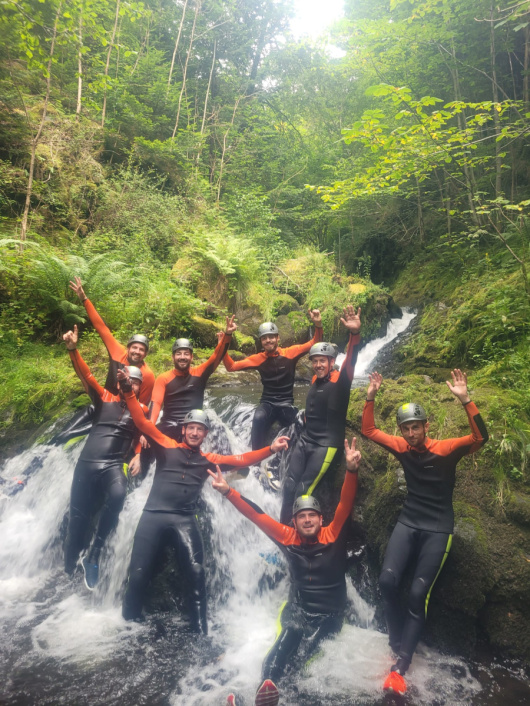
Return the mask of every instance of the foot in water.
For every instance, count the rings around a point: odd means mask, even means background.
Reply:
[[[383,687],[384,691],[401,695],[405,695],[407,688],[406,683],[404,678],[399,672],[395,671],[391,671],[384,683]]]
[[[81,561],[84,574],[84,580],[86,587],[90,590],[94,590],[95,587],[98,581],[99,569],[97,564],[90,563],[86,557]]]
[[[255,706],[277,706],[279,699],[279,693],[277,687],[272,681],[267,679],[263,682],[256,695],[255,702]]]

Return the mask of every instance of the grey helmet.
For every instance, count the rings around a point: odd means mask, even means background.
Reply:
[[[267,335],[279,335],[279,330],[275,323],[269,322],[265,322],[260,325],[258,329],[258,338]]]
[[[406,422],[415,421],[420,421],[427,422],[427,415],[424,408],[417,403],[410,402],[412,403],[405,403],[400,406],[397,411],[396,416],[397,425],[400,426]]]
[[[143,375],[139,367],[133,366],[128,366],[127,369],[127,373],[129,378],[138,380],[143,383]]]
[[[175,340],[172,346],[172,353],[174,353],[180,349],[189,349],[193,353],[193,345],[189,339],[185,338],[179,338]]]
[[[143,335],[139,334],[136,334],[132,336],[128,339],[127,346],[128,347],[134,343],[139,343],[145,346],[146,348],[146,352],[150,351],[149,350],[149,341],[147,337]]]
[[[299,512],[303,510],[313,510],[320,514],[322,514],[321,506],[317,499],[311,495],[302,495],[297,498],[294,503],[292,513],[293,517]]]
[[[202,410],[197,409],[191,411],[187,413],[182,423],[186,425],[190,423],[198,423],[204,425],[208,431],[210,428],[210,423],[207,414]]]
[[[332,343],[324,342],[319,342],[312,346],[309,352],[309,358],[316,355],[326,356],[334,359],[336,356],[336,352],[335,348]]]

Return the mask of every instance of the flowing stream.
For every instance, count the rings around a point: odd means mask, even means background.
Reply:
[[[135,528],[152,482],[152,473],[129,493],[116,531],[109,540],[102,559],[100,583],[92,594],[85,589],[80,573],[69,579],[62,570],[62,540],[73,469],[81,448],[80,444],[65,448],[37,446],[10,460],[1,471],[0,500],[0,620],[3,638],[0,645],[0,705],[165,705],[223,706],[228,693],[233,690],[241,699],[238,703],[250,705],[259,681],[261,663],[275,636],[277,613],[288,592],[284,565],[273,544],[206,483],[201,521],[206,549],[209,601],[209,637],[198,637],[187,632],[185,616],[178,610],[150,612],[143,624],[128,624],[121,617],[121,601]],[[281,704],[295,706],[384,704],[380,687],[391,663],[386,637],[374,622],[374,611],[349,579],[350,608],[344,629],[337,638],[324,644],[322,652],[282,692]],[[530,703],[530,692],[522,671],[512,663],[477,664],[421,646],[410,671],[408,705],[471,704],[475,706]],[[214,424],[204,450],[238,453],[248,449],[252,414],[259,395],[257,388],[212,388],[207,399]],[[262,486],[257,469],[252,469],[246,479],[232,476],[233,485],[272,515],[278,517],[280,498]],[[366,346],[359,357],[358,370],[365,374],[374,355],[387,341],[378,340]],[[391,321],[392,338],[409,324],[414,312],[406,312],[406,318]],[[307,387],[296,386],[297,400],[302,407]]]

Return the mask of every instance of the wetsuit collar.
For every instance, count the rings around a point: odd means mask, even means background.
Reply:
[[[408,450],[410,451],[414,451],[417,453],[425,453],[430,450],[433,444],[433,440],[428,437],[426,437],[422,448],[420,450],[419,448],[408,445]]]

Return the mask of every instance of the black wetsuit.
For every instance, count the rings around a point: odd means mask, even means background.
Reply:
[[[403,438],[386,434],[374,426],[374,401],[367,401],[363,413],[362,434],[390,451],[403,465],[407,486],[407,496],[402,510],[388,544],[379,581],[385,609],[391,647],[399,657],[397,665],[402,674],[406,672],[418,643],[425,622],[431,590],[445,562],[451,546],[454,521],[452,498],[455,483],[456,465],[464,456],[478,450],[488,439],[487,431],[474,402],[468,402],[465,407],[472,432],[469,436],[444,440],[425,439],[424,448],[420,451],[410,446]],[[415,560],[414,575],[408,599],[408,611],[404,617],[401,610],[399,588],[406,567],[411,559]]]
[[[345,529],[352,510],[357,486],[357,473],[346,472],[339,504],[331,524],[322,528],[314,542],[303,542],[295,528],[277,522],[267,515],[256,505],[231,488],[227,496],[240,512],[253,522],[274,541],[284,555],[289,565],[291,583],[288,601],[281,607],[280,620],[281,630],[263,665],[263,679],[277,680],[300,648],[299,658],[308,659],[315,651],[322,640],[340,631],[342,626],[346,601],[346,590],[345,573],[347,568],[346,535]]]
[[[316,327],[314,337],[306,343],[285,348],[277,348],[274,353],[261,352],[240,361],[235,361],[226,354],[223,360],[226,368],[229,372],[254,369],[258,371],[263,385],[263,390],[259,404],[255,411],[251,433],[251,444],[253,450],[261,448],[266,445],[271,426],[277,421],[281,427],[289,427],[294,421],[298,411],[294,404],[293,390],[294,386],[296,365],[299,359],[308,352],[313,345],[322,340],[322,327]]]
[[[300,495],[312,494],[319,482],[332,465],[336,466],[340,460],[344,443],[346,418],[360,335],[350,335],[345,359],[340,371],[334,370],[327,376],[321,379],[314,377],[307,396],[305,414],[305,427],[292,452],[289,462],[289,467],[283,482],[282,492],[283,496],[280,520],[284,525],[291,521],[293,501]]]
[[[118,396],[112,394],[97,383],[77,350],[69,352],[73,365],[80,378],[99,394],[100,401],[96,408],[93,424],[74,471],[71,493],[69,521],[65,549],[65,570],[69,573],[73,571],[80,553],[85,545],[86,535],[91,518],[96,511],[99,497],[103,494],[105,499],[88,557],[90,563],[98,563],[100,551],[106,539],[117,523],[126,496],[126,478],[124,472],[124,462],[137,430],[124,401]],[[142,405],[140,409],[142,414],[147,413],[147,407]]]
[[[193,630],[207,634],[207,613],[205,574],[203,564],[203,545],[195,514],[200,493],[208,475],[208,469],[214,470],[217,463],[224,470],[236,467],[245,467],[259,462],[271,454],[270,447],[243,455],[229,456],[201,452],[199,448],[192,448],[165,435],[151,422],[143,418],[137,400],[131,392],[124,396],[137,426],[148,438],[154,448],[156,459],[156,470],[151,490],[135,534],[128,576],[128,582],[122,609],[125,620],[141,618],[145,592],[153,574],[156,555],[163,540],[168,540],[175,549],[180,566],[188,580],[190,597],[190,612]]]

